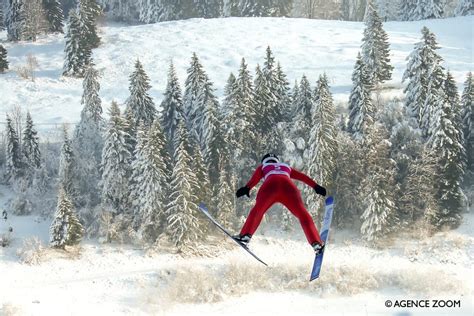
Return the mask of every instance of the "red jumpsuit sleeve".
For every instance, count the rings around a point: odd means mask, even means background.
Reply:
[[[309,186],[314,188],[315,187],[317,183],[305,174],[296,170],[292,168],[291,170],[290,177],[293,179],[295,179],[303,182]]]
[[[263,176],[263,172],[262,167],[260,164],[254,172],[251,178],[247,184],[245,185],[250,189],[251,189],[256,185],[257,185]]]

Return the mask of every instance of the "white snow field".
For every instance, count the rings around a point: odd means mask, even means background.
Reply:
[[[20,217],[10,216],[8,221],[0,220],[0,235],[10,226],[14,227],[12,245],[0,249],[0,315],[313,315],[474,315],[474,285],[472,281],[474,254],[474,217],[471,209],[459,229],[415,240],[412,236],[401,236],[382,249],[367,248],[355,233],[333,229],[320,280],[308,282],[313,255],[299,226],[295,224],[293,232],[288,233],[263,222],[250,246],[270,267],[265,267],[220,235],[211,238],[201,256],[183,257],[171,252],[151,253],[130,246],[101,244],[94,240],[84,240],[79,248],[66,253],[47,248],[50,220],[32,216]],[[228,73],[237,71],[243,56],[252,68],[263,61],[266,46],[270,45],[291,82],[306,74],[314,85],[320,73],[327,72],[336,100],[346,101],[351,85],[351,75],[364,27],[363,23],[275,18],[229,18],[209,20],[198,19],[137,26],[110,24],[101,27],[103,45],[94,51],[94,61],[102,73],[101,90],[105,108],[114,99],[122,103],[128,98],[128,78],[136,58],[141,60],[152,81],[152,96],[159,105],[165,86],[169,61],[173,60],[183,85],[192,51],[197,53],[221,97]],[[44,37],[35,43],[3,43],[8,50],[11,69],[23,64],[28,53],[37,56],[39,64],[35,82],[20,79],[13,70],[0,76],[0,117],[16,105],[29,109],[42,137],[51,126],[43,123],[60,124],[78,122],[81,106],[82,80],[61,77],[63,58],[64,39],[60,35]],[[401,77],[406,65],[405,59],[420,37],[420,30],[424,24],[436,34],[446,66],[452,73],[461,89],[467,72],[473,70],[473,34],[474,16],[448,19],[411,22],[385,22],[391,45],[392,61],[395,67],[390,94],[401,95]],[[37,258],[22,244],[36,236],[46,248],[40,251],[39,262],[29,264],[21,261]],[[399,302],[427,300],[430,307],[385,307],[386,301]],[[13,194],[4,186],[0,186],[0,211]],[[433,307],[433,298],[461,304],[453,307]],[[0,39],[6,39],[6,32],[0,32]]]
[[[313,256],[311,249],[306,243],[300,228],[296,225],[293,233],[285,233],[263,222],[250,247],[268,263],[269,267],[263,266],[232,242],[219,235],[211,239],[202,256],[184,257],[171,253],[152,254],[129,246],[102,244],[88,240],[83,241],[79,249],[71,250],[69,254],[46,248],[41,253],[39,262],[28,264],[21,260],[34,258],[33,254],[24,253],[23,242],[37,236],[43,245],[47,245],[50,221],[32,216],[21,217],[13,216],[0,222],[0,232],[5,232],[8,226],[15,227],[11,247],[0,248],[0,315],[273,315],[473,315],[473,296],[472,267],[474,259],[474,217],[472,212],[466,215],[462,226],[457,230],[437,234],[431,238],[411,239],[407,236],[401,236],[382,250],[368,248],[352,233],[333,229],[320,279],[308,283]],[[419,308],[385,307],[386,300],[427,300],[433,305],[433,299],[459,304],[450,308]],[[12,195],[6,187],[0,186],[0,209]]]
[[[103,106],[108,107],[113,99],[123,104],[128,96],[128,78],[133,69],[134,60],[140,59],[151,79],[152,89],[151,94],[158,106],[161,102],[166,85],[168,67],[171,59],[175,64],[180,81],[183,86],[192,53],[196,52],[214,84],[218,95],[222,97],[224,85],[231,71],[237,73],[242,56],[246,59],[251,70],[263,62],[267,45],[271,47],[277,60],[279,60],[292,85],[305,73],[313,86],[322,72],[327,74],[336,100],[347,101],[351,85],[351,74],[361,42],[364,24],[359,22],[330,21],[276,18],[227,18],[223,19],[196,19],[135,26],[108,23],[101,28],[102,45],[93,52],[94,61],[102,75],[100,95],[103,99]],[[79,120],[81,108],[82,80],[62,77],[64,40],[62,35],[50,35],[35,42],[3,43],[8,51],[11,71],[0,76],[0,89],[2,96],[0,115],[17,105],[30,110],[34,121],[41,131],[51,127],[40,125],[44,123],[73,123]],[[401,79],[406,66],[406,58],[421,35],[421,27],[426,26],[435,33],[441,47],[440,54],[445,60],[444,66],[451,71],[460,88],[467,72],[474,70],[473,55],[473,16],[410,22],[389,22],[384,24],[391,46],[391,58],[394,69],[393,80],[386,85],[401,88]],[[18,77],[14,69],[25,64],[27,54],[33,54],[39,62],[35,83]],[[0,32],[0,39],[6,39],[6,32]],[[399,88],[392,92],[400,95]]]

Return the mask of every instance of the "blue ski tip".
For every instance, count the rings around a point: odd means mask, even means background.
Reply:
[[[207,212],[207,208],[204,203],[200,203],[199,206],[200,208],[206,210]]]
[[[333,204],[334,200],[332,196],[330,196],[327,198],[326,199],[325,203],[326,205]]]

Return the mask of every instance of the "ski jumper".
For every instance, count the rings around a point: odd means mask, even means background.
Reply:
[[[251,210],[247,219],[240,233],[241,236],[248,234],[253,235],[260,224],[266,211],[274,204],[278,202],[284,205],[294,215],[298,218],[309,243],[313,244],[316,242],[321,243],[320,236],[315,226],[311,216],[305,207],[300,193],[298,189],[291,179],[299,180],[312,187],[316,186],[316,182],[303,173],[289,167],[289,165],[282,163],[268,163],[258,166],[250,180],[246,185],[251,190],[264,177],[264,181],[257,194],[255,206]]]

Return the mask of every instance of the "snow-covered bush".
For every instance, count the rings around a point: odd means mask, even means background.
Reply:
[[[38,237],[30,237],[32,238],[25,239],[23,243],[22,247],[17,250],[17,255],[22,263],[30,265],[35,265],[39,264],[44,256],[45,252],[45,248],[41,242]]]
[[[34,55],[30,54],[28,54],[26,58],[26,64],[16,67],[16,72],[20,78],[27,80],[30,79],[31,81],[35,81],[35,72],[39,66],[38,60]]]

